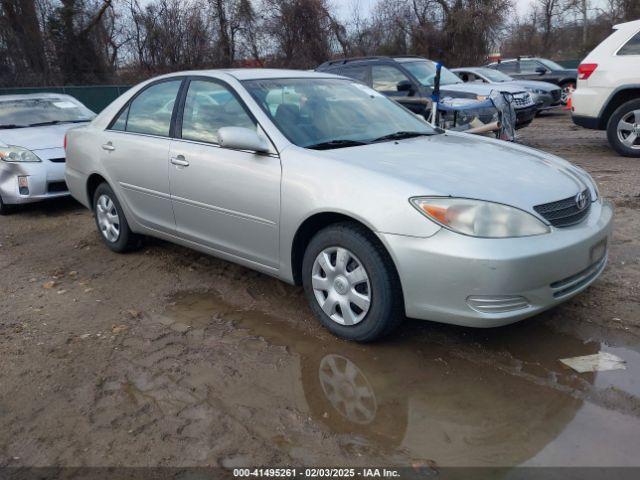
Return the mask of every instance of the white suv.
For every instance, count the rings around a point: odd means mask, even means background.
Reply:
[[[575,124],[592,129],[607,130],[608,142],[621,155],[640,158],[640,19],[614,26],[614,32],[592,51],[583,61],[578,69],[577,89],[572,94],[572,119]]]

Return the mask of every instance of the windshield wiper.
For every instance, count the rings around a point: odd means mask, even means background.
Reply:
[[[429,136],[433,135],[432,133],[412,131],[399,131],[390,134],[379,137],[373,140],[373,142],[380,142],[388,140],[396,140],[415,137],[420,136]]]
[[[26,127],[26,125],[10,124],[0,124],[0,129],[7,129],[22,128]]]
[[[358,146],[367,145],[368,142],[354,140],[344,139],[337,139],[306,146],[305,148],[319,150],[325,150],[329,149],[342,148],[354,146]]]
[[[53,121],[40,122],[29,124],[28,127],[46,126],[67,123],[78,123],[87,122],[90,120],[51,120]]]

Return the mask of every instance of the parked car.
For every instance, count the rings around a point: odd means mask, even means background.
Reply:
[[[226,259],[303,287],[312,311],[331,332],[349,340],[370,341],[393,330],[405,316],[476,327],[489,327],[516,322],[565,301],[590,285],[604,269],[613,212],[610,204],[600,198],[595,183],[585,171],[553,155],[499,140],[437,129],[378,92],[356,81],[324,73],[261,69],[242,69],[175,73],[151,79],[129,90],[87,125],[68,131],[66,177],[72,196],[95,213],[96,225],[106,246],[119,253],[140,246],[140,234],[158,237]],[[219,91],[229,92],[228,101],[210,103]],[[171,113],[163,107],[172,101]]]
[[[510,85],[525,89],[531,94],[533,100],[537,107],[538,112],[545,111],[557,106],[561,106],[561,98],[562,92],[559,86],[551,83],[532,80],[517,80],[498,70],[484,67],[464,67],[451,69],[464,83],[475,82],[490,84],[499,83],[503,85]]]
[[[574,93],[572,101],[572,119],[575,124],[591,129],[606,130],[609,143],[621,155],[632,157],[640,157],[640,20],[614,26],[614,32],[592,51],[583,61],[579,67],[578,89]]]
[[[74,98],[61,94],[28,94],[26,95],[8,95],[0,96],[0,214],[6,214],[13,205],[33,202],[68,195],[68,191],[64,179],[64,168],[65,156],[63,148],[64,133],[76,124],[90,121],[96,115]]]
[[[317,67],[316,71],[333,73],[357,79],[378,91],[398,101],[416,113],[424,113],[424,108],[414,102],[415,98],[431,98],[436,70],[436,63],[421,57],[366,57],[328,61]],[[441,75],[441,97],[474,99],[483,101],[487,99],[497,86],[477,84],[466,84],[457,76],[446,68],[442,66]],[[529,93],[520,87],[499,85],[499,91],[513,94],[513,105],[516,111],[516,128],[526,127],[533,119],[536,111],[535,104]],[[485,118],[494,115],[490,110]]]
[[[553,61],[548,59],[531,57],[520,57],[515,59],[505,59],[498,62],[490,63],[487,67],[500,71],[518,80],[536,80],[543,81],[555,84],[561,87],[562,91],[561,99],[562,104],[566,104],[571,92],[576,88],[577,76],[577,70],[565,68]]]

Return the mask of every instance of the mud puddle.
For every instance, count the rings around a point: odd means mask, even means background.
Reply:
[[[182,293],[174,297],[159,320],[175,329],[199,331],[222,330],[224,343],[237,343],[239,352],[272,348],[273,372],[250,378],[254,383],[252,404],[260,406],[261,396],[277,390],[285,407],[298,410],[320,428],[341,439],[342,444],[357,445],[361,452],[375,453],[382,461],[401,463],[428,460],[440,465],[504,466],[513,465],[640,465],[640,354],[631,347],[610,346],[554,331],[534,322],[487,332],[436,326],[423,322],[406,322],[398,335],[377,344],[359,345],[338,340],[328,334],[312,332],[285,319],[254,310],[241,309],[227,304],[215,293]],[[560,363],[559,358],[593,354],[600,351],[611,352],[627,361],[626,370],[577,374]],[[233,368],[249,370],[253,367],[239,361]],[[195,382],[207,382],[207,372],[202,372]]]

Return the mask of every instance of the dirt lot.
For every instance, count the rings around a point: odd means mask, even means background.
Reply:
[[[383,342],[365,346],[338,341],[321,329],[308,311],[301,290],[252,271],[160,241],[149,240],[142,251],[126,255],[113,254],[101,244],[90,213],[71,200],[31,206],[0,220],[0,466],[24,465],[105,466],[406,465],[444,466],[449,465],[640,465],[640,161],[619,157],[609,149],[603,133],[574,128],[565,112],[535,119],[534,124],[521,132],[520,142],[561,155],[589,170],[600,184],[601,194],[614,202],[617,209],[608,269],[590,289],[564,305],[535,318],[510,327],[479,331],[408,320],[398,334]],[[616,354],[627,361],[627,370],[579,374],[564,367],[558,359],[602,351]]]

